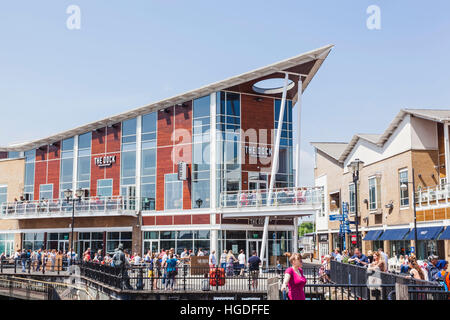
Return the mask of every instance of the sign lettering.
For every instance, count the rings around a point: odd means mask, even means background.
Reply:
[[[108,167],[115,163],[116,163],[116,156],[106,156],[102,157],[98,157],[94,158],[95,162],[95,165],[99,167]]]

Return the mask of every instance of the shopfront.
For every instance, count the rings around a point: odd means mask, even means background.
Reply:
[[[444,241],[438,239],[444,228],[443,226],[437,226],[435,227],[425,227],[417,228],[417,238],[418,242],[416,255],[419,260],[427,259],[431,255],[437,255],[441,257],[445,256]],[[415,231],[416,230],[412,229],[407,238],[410,241],[415,239]]]
[[[328,234],[318,234],[319,252],[319,256],[320,258],[330,253],[329,251]]]
[[[410,240],[405,239],[410,231],[410,228],[400,228],[398,229],[388,229],[384,231],[382,235],[377,239],[380,241],[389,241],[389,257],[398,256],[402,254],[409,254],[411,251]]]

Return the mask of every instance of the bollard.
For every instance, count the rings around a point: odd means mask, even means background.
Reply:
[[[187,266],[185,263],[183,266],[183,288],[185,292],[186,290],[186,278],[187,270]]]

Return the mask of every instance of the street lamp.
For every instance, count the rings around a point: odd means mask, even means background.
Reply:
[[[77,189],[75,193],[75,197],[73,197],[73,191],[69,189],[68,189],[64,191],[64,195],[67,201],[68,202],[72,201],[72,215],[71,232],[71,236],[70,255],[70,259],[72,259],[72,255],[74,250],[73,248],[74,230],[74,221],[75,205],[75,201],[81,201],[81,197],[85,194],[83,189]]]
[[[196,200],[196,203],[199,209],[202,205],[203,203],[203,200],[200,198]]]
[[[364,162],[360,160],[357,158],[348,165],[348,167],[349,171],[353,173],[352,174],[353,181],[355,188],[355,218],[356,236],[357,248],[360,249],[359,237],[358,224],[358,186],[357,188],[359,177],[359,173],[362,168],[363,168]]]
[[[411,182],[407,181],[405,185],[405,183],[402,183],[400,187],[401,191],[407,191],[408,187],[407,184],[411,183],[413,187],[413,203],[414,221],[414,237],[415,253],[417,257],[417,245],[418,247],[417,238],[417,228],[416,209],[415,189],[415,179],[414,168],[412,168],[412,180]]]

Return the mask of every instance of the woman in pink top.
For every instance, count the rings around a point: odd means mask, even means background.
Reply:
[[[290,256],[289,260],[292,266],[286,270],[283,283],[281,290],[285,291],[287,286],[289,290],[288,294],[289,300],[305,300],[304,287],[306,283],[306,279],[303,274],[302,265],[302,258],[299,253],[295,253]]]

